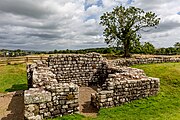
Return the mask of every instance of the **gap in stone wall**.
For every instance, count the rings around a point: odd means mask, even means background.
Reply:
[[[91,104],[91,94],[93,93],[97,93],[97,88],[96,86],[92,86],[90,87],[80,87],[79,90],[79,100],[80,114],[90,117],[96,117],[98,112],[98,109]]]

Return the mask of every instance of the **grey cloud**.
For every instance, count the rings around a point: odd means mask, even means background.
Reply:
[[[96,29],[93,31],[87,31],[83,34],[89,36],[94,36],[99,35],[99,31],[96,30]]]
[[[26,41],[22,42],[23,41],[9,41],[5,43],[7,43],[13,44],[16,45],[16,44],[19,45],[25,45],[26,43]]]
[[[94,9],[85,11],[84,8],[84,4],[85,0],[67,0],[69,1],[61,0],[0,0],[0,49],[4,48],[15,49],[22,49],[43,50],[66,49],[80,49],[92,47],[103,47],[107,46],[104,42],[103,38],[98,36],[102,35],[103,29],[98,23],[99,17],[103,12],[112,10],[114,5],[119,5],[117,1],[123,1],[126,3],[128,2],[124,0],[115,0],[116,2],[109,0],[105,0],[108,1],[105,5],[97,7],[95,3]],[[154,30],[147,33],[142,33],[142,41],[152,41],[155,46],[167,46],[173,44],[173,42],[179,40],[180,37],[179,28],[180,25],[178,19],[168,18],[171,15],[167,14],[168,19],[161,23],[158,28]],[[167,8],[162,8],[162,5],[166,4],[169,5],[175,2],[167,2],[170,0],[159,0],[161,1],[154,0],[150,1],[140,0],[135,0],[134,5],[141,8],[146,9],[153,10],[157,11],[158,15]],[[169,43],[169,39],[173,39],[171,44]],[[173,13],[178,16],[177,11]],[[175,7],[177,7],[176,2]],[[172,10],[168,9],[170,11]]]
[[[41,6],[41,1],[31,0],[1,0],[0,3],[0,11],[1,11],[14,14],[16,15],[20,15],[36,18],[43,18],[48,16],[52,14],[52,11],[49,10]]]
[[[164,22],[159,25],[159,27],[161,31],[165,31],[173,29],[180,27],[180,23],[178,22],[170,21],[166,21],[168,22]]]
[[[162,23],[161,23],[156,27],[158,28],[154,28],[150,29],[148,33],[154,33],[161,34],[159,33],[164,32],[172,30],[180,27],[180,23],[179,22],[171,21],[166,21]],[[143,33],[147,33],[142,31],[141,31]]]
[[[34,33],[26,35],[29,37],[36,36],[34,37],[38,37],[44,39],[53,39],[60,38],[60,36],[55,34],[50,34],[42,33],[40,34]]]
[[[158,27],[158,28],[153,31],[156,32],[160,32],[169,31],[173,29],[175,29],[179,27],[180,27],[180,23],[172,22],[174,21],[168,21],[170,22],[161,23]]]
[[[97,40],[93,41],[84,41],[83,44],[92,45],[98,45],[103,43],[100,41],[95,41]]]
[[[8,39],[6,37],[2,36],[0,36],[0,39]]]
[[[18,18],[10,16],[7,15],[7,16],[3,14],[0,14],[1,19],[0,20],[0,26],[17,26],[30,28],[39,29],[49,29],[53,30],[54,29],[58,29],[59,26],[57,22],[56,24],[56,21],[46,21],[42,20],[38,21],[35,21],[29,18]],[[11,20],[8,19],[12,18],[11,19]]]
[[[15,0],[17,3],[14,2],[9,0],[5,1],[3,0],[3,4],[0,5],[0,16],[3,19],[0,19],[0,25],[2,29],[1,32],[3,32],[7,31],[8,34],[3,37],[7,39],[7,41],[3,41],[3,44],[0,45],[0,48],[7,47],[5,48],[10,48],[14,46],[15,50],[17,47],[29,49],[34,49],[38,50],[39,49],[43,50],[62,49],[74,49],[78,47],[82,48],[87,45],[83,43],[82,44],[81,40],[85,40],[94,41],[88,37],[93,36],[94,36],[98,35],[98,31],[96,31],[98,27],[93,24],[92,24],[88,26],[85,25],[83,19],[86,18],[86,15],[84,16],[81,15],[76,13],[76,11],[68,11],[65,13],[64,14],[62,10],[60,13],[54,13],[50,16],[46,18],[44,17],[51,14],[49,13],[51,12],[44,10],[40,3],[41,2],[33,3],[29,1]],[[78,3],[77,11],[81,10],[80,9],[79,6],[80,6],[78,2],[74,2],[72,3],[76,3],[72,5],[76,5]],[[65,6],[67,2],[64,3],[59,6],[65,5],[63,6]],[[73,17],[75,17],[78,19],[73,19]],[[1,7],[2,6],[7,6],[5,7]],[[11,18],[11,20],[8,19]],[[1,0],[0,3],[2,2]],[[72,4],[67,4],[70,5]],[[8,13],[13,13],[11,14]],[[95,44],[98,45],[100,44]]]

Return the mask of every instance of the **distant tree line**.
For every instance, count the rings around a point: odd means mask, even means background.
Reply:
[[[29,51],[19,50],[21,49],[13,50],[1,49],[0,52],[0,57],[11,57],[24,56],[32,54],[36,53],[35,52]]]
[[[94,52],[104,54],[111,54],[116,53],[116,54],[122,51],[121,49],[112,47],[108,47],[110,48],[91,48],[87,49],[73,50],[65,49],[67,50],[59,50],[49,51],[48,54],[54,54],[58,53],[63,54],[84,54]]]
[[[180,43],[178,42],[174,44],[174,47],[162,48],[155,48],[151,43],[147,42],[146,42],[143,44],[138,43],[138,45],[132,47],[131,52],[131,53],[138,54],[149,54],[164,55],[175,55],[180,54]]]
[[[130,52],[133,54],[148,54],[165,55],[175,55],[180,54],[180,43],[178,42],[173,46],[175,47],[161,48],[156,48],[153,46],[154,45],[148,42],[144,42],[146,43],[142,44],[139,42],[138,42],[131,46]],[[70,49],[62,50],[56,50],[47,52],[45,53],[52,54],[57,54],[55,53],[64,54],[84,54],[92,52],[96,52],[102,54],[111,54],[122,55],[123,53],[123,48],[111,47],[107,47],[109,48],[93,48],[77,50],[68,50]]]
[[[87,49],[73,50],[65,49],[67,50],[63,50],[45,51],[29,51],[17,49],[18,50],[10,50],[4,49],[0,50],[0,57],[9,57],[24,56],[34,54],[84,54],[94,52],[102,54],[108,54],[119,55],[123,55],[124,51],[123,52],[123,48],[119,47],[108,47],[104,48],[91,48]],[[134,42],[130,50],[130,53],[135,54],[148,54],[165,55],[180,55],[180,44],[179,42],[175,43],[173,47],[163,48],[155,48],[151,43],[147,42],[146,42],[143,44],[139,43],[141,42],[136,42],[135,44]]]

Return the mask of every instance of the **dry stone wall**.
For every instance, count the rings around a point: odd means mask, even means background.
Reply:
[[[28,87],[31,88],[38,88],[40,87],[45,88],[45,85],[51,83],[58,83],[56,79],[56,75],[52,72],[48,66],[48,62],[44,60],[40,61],[36,61],[32,64],[28,64],[27,67],[27,71]]]
[[[115,60],[111,60],[108,62],[115,66],[129,66],[137,64],[145,64],[158,63],[173,62],[180,62],[180,57],[169,57],[163,56],[165,57],[160,57],[146,58],[126,58],[126,59],[124,58]]]
[[[57,116],[60,116],[68,114],[78,113],[79,111],[78,97],[79,93],[79,87],[76,85],[72,83],[62,83],[54,84],[56,83],[52,83],[50,84],[45,86],[45,88],[30,88],[30,89],[25,91],[24,94],[25,114],[24,112],[25,119],[30,120],[41,120],[45,118],[49,118]]]
[[[160,86],[160,79],[156,78],[147,77],[143,70],[127,67],[122,66],[128,66],[136,64],[146,64],[150,63],[171,62],[180,62],[180,58],[150,58],[128,59],[124,59],[109,61],[103,58],[100,54],[94,53],[89,54],[81,55],[59,55],[51,56],[46,60],[37,61],[32,64],[27,65],[27,70],[28,82],[29,90],[24,91],[25,115],[25,119],[32,120],[40,120],[45,118],[49,118],[57,116],[62,116],[68,114],[77,113],[79,110],[78,96],[79,94],[79,87],[83,86],[87,86],[96,85],[98,88],[96,94],[92,94],[91,101],[94,106],[98,108],[105,108],[109,107],[118,106],[126,102],[154,95],[158,93]]]
[[[76,84],[80,86],[90,86],[94,84],[95,85],[99,82],[98,80],[103,78],[106,77],[104,71],[102,71],[102,68],[108,63],[106,63],[104,58],[99,54],[95,53],[88,53],[90,54],[80,55],[82,54],[74,55],[62,55],[50,56],[47,61],[39,61],[34,64],[30,65],[28,65],[27,71],[28,77],[28,81],[29,87],[37,87],[44,86],[44,84],[48,81],[52,81],[60,83],[69,83],[71,82]]]
[[[104,63],[102,56],[99,54],[95,54],[89,53],[91,54],[79,55],[63,55],[53,56],[49,57],[48,62],[49,62],[49,66],[54,74],[56,74],[56,78],[58,82],[65,83],[73,82],[74,83],[80,86],[89,86],[97,83],[101,75],[103,75],[103,71],[100,69],[103,67]]]
[[[160,85],[160,80],[157,78],[155,78],[147,77],[143,71],[143,70],[132,68],[123,67],[125,68],[111,67],[113,68],[109,67],[108,70],[108,76],[106,79],[105,83],[100,87],[98,89],[97,93],[91,95],[91,101],[93,105],[99,109],[100,108],[104,108],[118,106],[126,102],[130,102],[130,101],[146,97],[150,96],[155,95],[158,93]]]

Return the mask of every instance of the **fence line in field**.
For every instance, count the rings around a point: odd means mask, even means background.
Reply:
[[[34,61],[32,60],[45,60],[49,57],[45,56],[24,56],[22,57],[0,57],[0,65],[16,64],[25,63],[30,63]]]

